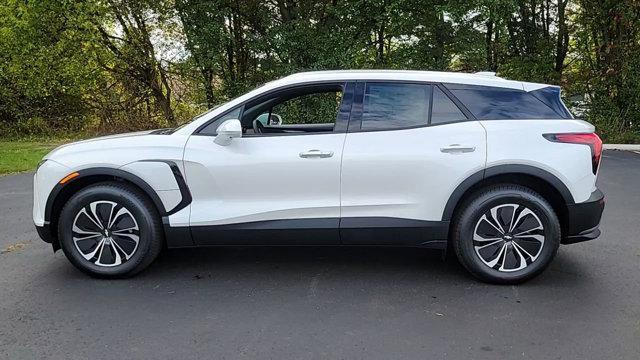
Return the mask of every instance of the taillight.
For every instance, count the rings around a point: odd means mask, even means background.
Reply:
[[[588,145],[591,149],[592,161],[592,169],[594,174],[596,174],[599,165],[602,152],[602,141],[596,133],[561,133],[557,134],[544,134],[543,136],[547,139],[554,142],[578,144]]]

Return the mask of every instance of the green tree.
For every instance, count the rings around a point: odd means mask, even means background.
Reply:
[[[67,0],[5,0],[0,6],[0,134],[90,129],[101,133],[174,125],[188,120],[203,102],[209,108],[267,81],[304,70],[376,68],[468,71],[491,70],[509,79],[561,84],[573,100],[575,94],[583,98],[584,115],[607,136],[625,141],[640,137],[640,3],[636,0],[468,0],[455,1],[425,0],[92,0],[78,2]]]
[[[63,129],[80,130],[83,126],[90,108],[86,101],[89,95],[97,90],[101,75],[97,65],[91,58],[94,35],[89,21],[95,8],[91,2],[76,2],[60,0],[42,1],[29,1],[7,0],[0,3],[0,136],[7,136],[11,133],[20,134],[55,131]]]
[[[169,31],[172,8],[172,4],[168,2],[150,0],[146,1],[130,0],[103,0],[100,5],[104,16],[93,18],[94,25],[100,36],[100,42],[104,51],[96,52],[99,63],[106,70],[116,79],[118,79],[131,96],[136,97],[141,102],[150,103],[151,99],[160,111],[169,125],[177,125],[172,106],[172,86],[169,79],[167,65],[162,60],[154,46],[154,32],[160,31],[159,37],[164,35],[163,31]]]
[[[579,60],[576,73],[572,78],[576,83],[575,87],[582,86],[581,91],[587,94],[587,116],[607,138],[617,141],[639,139],[640,103],[640,4],[636,1],[608,1],[580,0],[577,19],[578,30],[576,36]],[[624,138],[624,134],[637,134],[628,139]]]

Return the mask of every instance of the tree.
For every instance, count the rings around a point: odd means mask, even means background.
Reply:
[[[583,86],[583,91],[589,95],[588,100],[589,109],[587,115],[606,136],[614,136],[621,141],[626,141],[622,136],[630,131],[638,132],[640,115],[640,3],[633,1],[623,2],[611,0],[600,1],[588,0],[580,0],[577,24],[580,28],[577,34],[578,51],[580,60],[578,67],[579,75],[585,74],[574,79]]]
[[[0,136],[8,136],[10,131],[21,134],[52,130],[67,129],[80,130],[84,124],[86,114],[90,110],[85,101],[87,96],[96,90],[101,75],[96,63],[91,60],[91,49],[94,38],[89,20],[95,6],[90,2],[72,2],[59,0],[43,1],[28,1],[8,0],[0,3]]]
[[[176,0],[176,9],[183,26],[186,38],[186,46],[190,53],[194,61],[200,76],[200,80],[204,88],[207,104],[210,108],[216,104],[216,98],[214,92],[214,77],[219,71],[219,57],[224,48],[225,38],[224,24],[225,18],[222,3],[217,1],[199,0]]]
[[[39,132],[56,129],[108,132],[173,125],[189,120],[204,101],[209,108],[263,83],[302,70],[370,68],[475,71],[490,70],[507,79],[562,84],[565,95],[582,94],[588,107],[585,114],[606,137],[625,132],[630,139],[640,138],[640,4],[635,0],[462,0],[458,1],[426,0],[109,0],[65,1],[5,0],[0,6],[0,120],[3,130],[17,133],[27,127]]]
[[[176,121],[172,107],[172,89],[165,66],[156,52],[152,38],[156,29],[161,29],[172,15],[167,15],[171,10],[170,4],[160,1],[104,0],[103,4],[104,17],[94,18],[94,24],[100,36],[103,47],[109,53],[110,57],[104,57],[105,52],[98,52],[101,66],[122,82],[130,91],[132,95],[148,102],[150,96],[161,111],[165,119],[169,125],[176,125]]]

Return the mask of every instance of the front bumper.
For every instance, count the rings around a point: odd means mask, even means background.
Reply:
[[[48,243],[52,243],[53,241],[50,230],[50,225],[46,224],[42,226],[35,225],[37,232],[39,236],[43,241]]]
[[[48,223],[41,226],[37,225],[35,225],[36,230],[38,234],[38,235],[44,242],[49,243],[52,245],[54,252],[60,249],[60,246],[58,242],[54,237],[51,231],[51,227]]]
[[[561,242],[563,244],[571,244],[591,240],[597,238],[601,233],[599,226],[601,218],[605,205],[605,198],[603,193],[598,189],[595,190],[587,201],[580,203],[567,205],[567,220],[566,233]]]

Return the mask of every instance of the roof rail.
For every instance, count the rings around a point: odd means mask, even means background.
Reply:
[[[483,71],[481,72],[476,72],[475,75],[490,77],[496,77],[496,72],[493,72]]]

